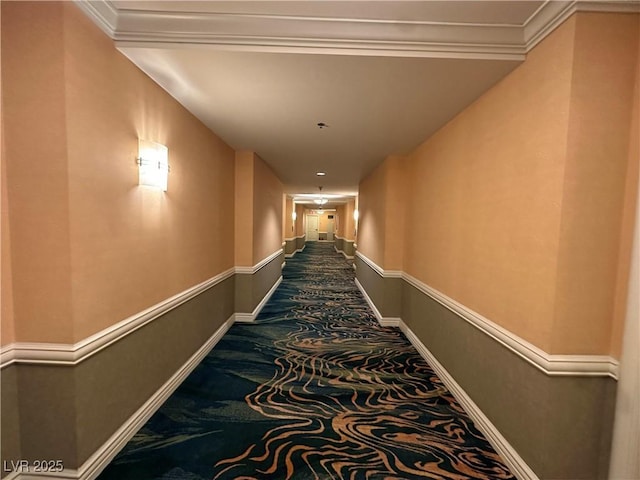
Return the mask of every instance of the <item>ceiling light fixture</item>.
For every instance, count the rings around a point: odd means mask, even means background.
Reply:
[[[320,176],[326,176],[326,172],[320,171],[319,171],[315,173],[317,174],[315,175]]]
[[[319,199],[315,199],[314,202],[319,205],[323,205],[327,203],[328,201],[327,199],[321,198]]]
[[[324,122],[318,122],[317,125],[319,129],[329,128],[328,127],[330,126]]]

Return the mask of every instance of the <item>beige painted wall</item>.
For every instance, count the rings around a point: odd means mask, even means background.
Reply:
[[[281,182],[271,169],[258,155],[250,151],[236,152],[235,167],[236,202],[235,225],[235,266],[254,266],[265,258],[282,248],[283,216],[283,187]]]
[[[0,97],[0,345],[8,344],[14,341],[15,335],[13,313],[13,298],[10,249],[10,242],[8,208],[8,199],[6,175],[4,123],[3,114],[4,116],[2,97]],[[0,91],[2,91],[2,62],[0,62]],[[2,10],[0,7],[0,24],[1,26]]]
[[[4,255],[9,246],[15,247],[9,252],[11,263],[3,262],[3,280],[13,286],[14,328],[17,339],[37,337],[39,327],[45,332],[42,336],[50,341],[70,341],[74,338],[71,317],[70,248],[65,111],[64,104],[64,69],[63,6],[57,3],[42,4],[36,13],[34,5],[2,2],[2,56],[2,89],[4,144],[8,213],[7,225],[10,236],[8,245],[3,244]]]
[[[72,3],[52,3],[2,2],[2,90],[14,310],[15,340],[33,342],[76,342],[233,266],[233,242],[234,152],[116,50],[112,42]],[[168,145],[171,168],[167,193],[137,186],[137,143],[139,137]]]
[[[402,270],[404,254],[404,228],[406,204],[407,200],[406,163],[403,157],[397,156],[389,156],[373,171],[363,181],[360,185],[359,206],[359,236],[367,241],[358,244],[358,250],[386,270]],[[350,227],[351,239],[355,236],[355,222]],[[351,206],[351,218],[353,222],[354,202]]]
[[[295,236],[292,214],[294,209],[293,199],[287,195],[283,195],[283,206],[284,204],[283,213],[283,218],[282,222],[283,228],[282,240],[289,239]]]
[[[254,178],[253,189],[254,193],[253,204],[253,218],[254,222],[253,231],[253,265],[257,263],[282,248],[282,239],[281,234],[282,230],[283,184],[269,166],[258,155],[254,155]]]
[[[554,353],[608,353],[610,348],[615,295],[624,206],[626,175],[629,163],[629,139],[635,72],[638,59],[639,16],[585,13],[579,15],[576,24],[568,140],[563,186],[553,333],[548,352]],[[619,279],[625,287],[628,280]],[[619,354],[619,341],[615,349]]]
[[[404,218],[405,210],[404,206],[407,202],[405,173],[404,168],[404,157],[392,156],[385,160],[384,164],[385,172],[385,216],[386,220],[385,224],[384,261],[384,268],[388,270],[402,270],[403,266],[404,246]]]
[[[632,252],[634,222],[637,221],[637,210],[640,206],[637,202],[637,195],[640,172],[640,60],[636,64],[634,93],[632,104],[632,114],[629,135],[628,162],[624,192],[624,206],[622,214],[622,225],[616,284],[613,321],[611,339],[611,351],[618,359],[621,353],[622,342],[625,320],[627,314],[628,282],[630,272]],[[640,53],[640,35],[638,40],[638,50]]]
[[[411,157],[412,198],[407,229],[406,271],[552,354],[610,354],[610,335],[621,220],[622,196],[626,166],[633,72],[637,56],[637,18],[626,15],[580,14],[571,18],[528,55],[526,62],[424,144]]]
[[[385,190],[386,163],[384,162],[362,180],[359,186],[359,210],[358,233],[358,250],[378,265],[384,268],[385,228],[386,217],[385,204],[386,199]]]
[[[408,159],[408,181],[410,194],[406,216],[405,271],[544,349],[549,349],[555,296],[555,279],[566,145],[575,18],[573,17],[530,52],[525,62],[417,149]]]
[[[235,254],[235,266],[254,266],[253,257],[254,193],[253,189],[254,181],[254,153],[249,151],[238,151],[235,156],[235,217],[234,222]]]
[[[297,218],[295,224],[295,237],[299,237],[305,234],[305,227],[304,223],[305,213],[305,207],[301,204],[297,204],[296,207]]]
[[[345,215],[346,205],[338,205],[336,208],[336,236],[341,237],[339,238],[344,238],[345,232]]]
[[[338,227],[336,232],[338,236],[347,240],[353,241],[355,237],[354,227],[354,217],[353,217],[355,206],[355,199],[350,199],[344,204],[338,206],[336,213],[338,217]]]
[[[360,221],[358,249],[386,270],[403,270],[550,353],[567,354],[619,354],[619,324],[622,308],[615,309],[627,288],[623,270],[630,250],[630,220],[637,184],[626,177],[637,168],[637,154],[629,154],[632,97],[638,54],[638,15],[584,13],[574,15],[529,53],[525,62],[404,159],[389,157],[360,184]]]

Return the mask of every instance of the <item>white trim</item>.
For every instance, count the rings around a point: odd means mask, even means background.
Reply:
[[[383,269],[361,253],[356,251],[356,256],[362,259],[367,265],[384,278],[401,278],[420,291],[445,307],[522,358],[541,371],[550,376],[608,376],[617,380],[619,367],[619,362],[611,356],[603,355],[568,355],[550,354],[460,303],[417,279],[406,272],[391,271]]]
[[[100,29],[110,37],[113,38],[116,31],[118,19],[118,10],[107,0],[94,1],[78,0],[73,0],[74,3],[90,18],[98,25]]]
[[[428,286],[409,274],[404,273],[403,277],[405,281],[445,307],[525,360],[546,374],[552,376],[609,376],[617,380],[619,362],[608,355],[566,355],[550,354],[460,303],[433,288]]]
[[[334,245],[334,249],[337,253],[341,254],[346,258],[344,259],[350,260],[354,259],[354,256],[347,255],[344,251],[338,249],[337,246]]]
[[[292,53],[318,53],[412,57],[491,59],[522,61],[531,49],[576,11],[591,11],[633,13],[640,11],[640,5],[635,1],[546,1],[523,23],[503,24],[440,22],[344,17],[329,17],[255,13],[217,12],[144,11],[130,9],[118,9],[108,0],[74,0],[84,13],[121,47],[147,47],[152,44],[169,48],[184,44],[203,45],[229,50]]]
[[[267,293],[256,307],[251,313],[234,313],[234,321],[240,323],[249,323],[254,322],[256,318],[264,306],[276,290],[284,278],[281,275],[279,278]]]
[[[374,262],[359,251],[357,251],[356,254],[361,259],[381,276],[385,278],[403,278],[403,272],[396,270],[384,270]]]
[[[532,49],[572,15],[575,13],[575,2],[559,1],[547,1],[526,21],[523,27],[524,40],[526,45],[527,52],[531,51]]]
[[[207,280],[150,307],[74,344],[22,342],[13,343],[0,348],[0,369],[15,363],[24,364],[76,365],[142,327],[214,286],[231,277],[234,273],[234,269],[229,269]]]
[[[404,322],[400,321],[400,329],[406,336],[419,353],[427,362],[452,394],[461,405],[494,448],[500,455],[513,474],[520,480],[539,480],[538,477],[522,458],[481,410],[449,373]]]
[[[381,326],[397,327],[401,324],[401,319],[397,317],[383,317],[366,291],[357,278],[355,280],[356,285],[362,294],[375,316]]]
[[[306,245],[306,244],[301,248],[296,250],[289,254],[285,254],[285,258],[290,258],[294,257],[296,253],[300,253],[301,252],[305,249]],[[301,237],[295,237],[298,238],[303,238]]]
[[[334,235],[335,238],[338,239],[348,242],[353,243],[355,243],[355,240],[353,239],[349,239],[345,237],[341,237],[337,235]]]
[[[182,44],[221,46],[230,49],[271,52],[313,52],[412,56],[512,60],[523,60],[525,51],[522,39],[522,25],[391,20],[380,20],[367,18],[331,17],[224,12],[192,12],[140,11],[120,9],[117,13],[116,27],[111,35],[119,47],[154,44],[171,45]],[[108,23],[100,18],[101,8],[84,10],[95,22]]]
[[[533,49],[539,43],[554,30],[576,12],[636,13],[640,13],[640,3],[634,0],[628,1],[608,1],[583,0],[579,1],[546,1],[541,6],[523,25],[524,39],[527,53]]]
[[[0,348],[0,368],[4,368],[14,363],[25,364],[59,365],[70,366],[76,365],[135,331],[167,313],[200,294],[236,274],[253,274],[278,257],[284,252],[280,249],[267,257],[253,267],[235,267],[227,270],[205,281],[152,306],[74,344],[35,342],[18,342],[7,345]],[[255,315],[251,320],[247,320],[253,313],[247,314],[236,314],[244,321],[253,321]]]
[[[237,274],[254,274],[262,268],[268,264],[283,253],[285,251],[281,248],[276,251],[265,258],[253,266],[248,267],[246,266],[238,266],[234,267],[234,272]]]
[[[19,474],[14,477],[10,474],[6,479],[23,480],[63,479],[70,480],[94,480],[123,447],[169,397],[220,340],[229,329],[234,322],[233,316],[228,319],[216,331],[169,379],[97,450],[84,463],[78,470],[66,469],[61,472],[37,474]]]

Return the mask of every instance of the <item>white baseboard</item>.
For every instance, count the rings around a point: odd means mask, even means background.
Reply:
[[[33,473],[13,473],[6,477],[5,480],[94,480],[116,455],[197,366],[226,333],[234,322],[233,315],[190,357],[188,361],[137,410],[79,469],[65,469],[60,472],[51,472],[39,474]]]
[[[411,330],[405,323],[400,320],[399,325],[401,330],[420,354],[427,362],[468,414],[490,443],[500,455],[513,474],[520,480],[540,480],[537,476],[475,403],[428,349]]]
[[[305,244],[302,248],[298,249],[297,249],[293,252],[289,254],[285,254],[285,258],[290,258],[294,257],[296,253],[299,253],[303,251],[306,246]]]
[[[235,322],[242,323],[250,323],[254,322],[256,318],[264,306],[276,290],[284,278],[281,275],[276,282],[267,293],[256,307],[251,313],[235,313],[233,317]]]
[[[382,326],[398,327],[400,325],[401,319],[397,317],[383,317],[371,299],[362,285],[356,277],[355,281],[356,285],[363,295],[366,301],[372,310],[379,324]]]
[[[336,252],[342,254],[347,260],[351,260],[355,258],[354,256],[350,256],[348,255],[343,251],[338,249],[337,246],[334,245],[334,248]]]
[[[399,327],[402,320],[398,317],[383,317],[378,320],[380,325],[382,326],[389,327]]]

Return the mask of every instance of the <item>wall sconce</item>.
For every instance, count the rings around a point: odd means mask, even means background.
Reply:
[[[139,139],[139,156],[137,160],[139,167],[139,185],[152,186],[167,191],[169,166],[168,161],[168,147],[155,142]]]
[[[357,224],[359,217],[359,212],[356,208],[356,210],[354,210],[353,215],[354,220]]]
[[[292,218],[293,222],[295,222],[297,218],[297,213],[298,212],[294,211],[292,213]]]

